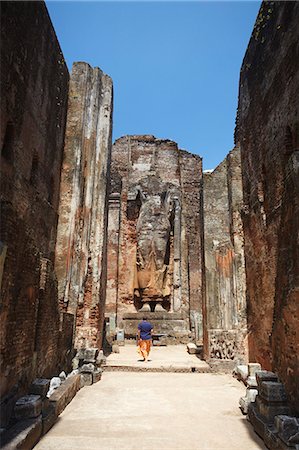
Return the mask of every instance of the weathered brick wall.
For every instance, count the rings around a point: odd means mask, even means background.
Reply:
[[[222,163],[211,173],[204,173],[204,228],[205,262],[206,311],[205,324],[207,331],[207,337],[205,343],[205,353],[207,358],[246,360],[246,305],[245,266],[243,246],[243,231],[241,217],[241,212],[243,205],[240,150],[236,147],[228,155]]]
[[[70,81],[67,121],[61,183],[58,230],[55,265],[58,281],[59,298],[62,309],[76,316],[75,347],[101,347],[104,316],[107,265],[106,260],[107,216],[107,193],[110,167],[112,122],[112,80],[98,68],[92,68],[86,63],[80,62],[73,65]]]
[[[63,345],[57,350],[61,339],[60,328],[63,324],[58,305],[56,279],[53,269],[58,213],[59,189],[67,102],[68,72],[54,31],[44,3],[40,2],[1,2],[1,215],[1,263],[3,267],[1,293],[1,333],[0,337],[1,355],[1,394],[5,394],[18,384],[16,390],[21,392],[35,376],[52,376],[65,356],[66,349]]]
[[[299,2],[264,2],[261,7],[243,63],[241,71],[236,136],[236,142],[240,143],[243,168],[244,201],[245,205],[244,216],[245,250],[248,300],[249,348],[250,359],[259,361],[264,368],[276,370],[286,386],[294,405],[299,405],[299,362],[299,244],[298,239],[299,201],[298,190],[299,186],[298,165],[299,131],[298,109],[299,81]]]
[[[171,279],[170,309],[168,313],[175,313],[175,317],[182,325],[182,334],[187,335],[191,327],[198,340],[202,342],[202,278],[201,274],[202,262],[202,166],[200,157],[178,149],[177,144],[171,141],[155,139],[152,135],[144,136],[127,136],[119,139],[114,143],[112,152],[111,181],[108,233],[108,277],[106,310],[108,315],[117,314],[117,322],[120,327],[124,327],[123,317],[127,314],[134,314],[138,309],[133,287],[136,274],[136,255],[137,241],[136,228],[141,206],[136,193],[139,188],[148,196],[155,195],[163,200],[163,193],[169,192],[172,200],[181,211],[176,213],[173,205],[173,214],[177,214],[177,222],[170,234],[169,249],[169,275]],[[153,226],[156,219],[152,216]]]

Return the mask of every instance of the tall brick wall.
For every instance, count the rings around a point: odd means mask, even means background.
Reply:
[[[98,68],[91,68],[87,63],[79,62],[73,65],[70,81],[67,121],[61,183],[58,232],[55,265],[58,281],[59,298],[62,309],[76,316],[75,347],[101,347],[104,316],[107,265],[106,260],[107,216],[107,193],[109,177],[111,150],[112,118],[112,103],[113,99],[112,80]]]
[[[236,136],[236,140],[240,145],[243,168],[245,253],[248,300],[249,348],[250,359],[259,361],[265,368],[277,371],[286,387],[294,406],[298,411],[299,399],[299,239],[298,231],[299,227],[299,118],[298,110],[299,82],[299,2],[264,2],[261,7],[243,63],[241,71]]]
[[[52,376],[63,362],[71,342],[65,342],[60,329],[71,330],[68,316],[64,322],[58,308],[57,283],[53,268],[58,214],[59,189],[67,103],[68,71],[44,3],[40,2],[1,2],[1,220],[1,249],[0,253],[2,282],[1,287],[0,322],[1,375],[0,382],[2,396],[11,390],[22,392],[34,376]]]
[[[150,135],[128,136],[118,139],[113,145],[111,168],[111,184],[109,205],[108,242],[108,274],[106,312],[111,321],[112,314],[117,315],[117,323],[120,328],[125,328],[126,334],[134,336],[136,322],[140,319],[138,312],[140,306],[134,292],[134,282],[136,275],[137,234],[136,229],[141,207],[138,191],[143,192],[147,198],[153,198],[160,205],[166,192],[170,195],[172,212],[171,229],[169,240],[169,256],[166,255],[170,287],[169,304],[167,299],[163,304],[167,309],[167,314],[152,312],[152,320],[162,317],[155,325],[158,332],[168,331],[169,335],[176,335],[188,340],[188,334],[192,329],[198,341],[202,341],[202,326],[203,290],[201,273],[202,265],[202,168],[200,157],[178,149],[177,144],[168,140],[160,140]],[[155,229],[155,221],[160,219],[160,212],[156,212],[156,216],[148,216],[148,229]],[[125,321],[130,318],[132,322],[126,328]]]
[[[239,148],[235,148],[228,155],[222,163],[211,173],[204,173],[204,226],[206,309],[205,325],[207,330],[205,345],[205,354],[207,358],[213,358],[223,360],[247,360],[246,323],[246,301],[245,266],[243,245],[243,230],[241,216],[243,201],[240,152]]]

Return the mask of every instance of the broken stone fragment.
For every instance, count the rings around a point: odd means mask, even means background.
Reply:
[[[275,417],[275,425],[278,431],[278,434],[280,438],[285,444],[289,446],[299,444],[299,418],[289,416],[285,415],[279,415]]]
[[[269,371],[263,370],[261,371],[257,371],[256,374],[255,374],[258,386],[260,386],[263,381],[274,381],[274,382],[278,381],[278,376],[274,373]]]
[[[88,386],[92,385],[93,383],[93,374],[91,373],[83,372],[85,373],[81,373],[81,387]]]
[[[72,360],[72,369],[74,370],[78,369],[78,368],[80,364],[80,360],[76,355]]]
[[[57,416],[56,414],[54,405],[49,405],[49,406],[45,412],[43,413],[42,420],[42,433],[43,435],[47,433],[49,430],[54,424],[56,422]]]
[[[17,401],[14,408],[14,412],[15,418],[19,420],[22,419],[27,419],[34,418],[38,417],[41,413],[42,404],[41,397],[38,395],[27,395],[23,397],[17,400]]]
[[[259,394],[262,398],[268,402],[272,402],[285,403],[287,400],[287,398],[284,386],[282,383],[273,381],[263,381],[260,385]]]
[[[246,381],[247,386],[251,388],[257,388],[257,381],[255,376],[249,376]]]
[[[43,415],[45,411],[49,408],[50,402],[48,397],[46,397],[42,399],[42,413]]]
[[[78,374],[79,373],[79,369],[74,369],[76,370],[72,370],[72,371],[69,375],[68,373],[67,380],[70,376],[71,377]]]
[[[249,404],[255,402],[256,398],[256,397],[258,393],[257,389],[247,388],[245,396],[240,398],[239,403],[241,409],[244,415],[248,413],[248,408]]]
[[[106,357],[104,355],[102,350],[101,350],[98,355],[96,360],[96,364],[98,367],[106,365]]]
[[[80,382],[81,380],[79,375],[69,378],[54,391],[50,398],[50,404],[54,406],[56,415],[58,416],[70,402],[76,394],[80,388]]]
[[[282,403],[266,402],[259,394],[256,398],[256,406],[258,414],[261,416],[266,423],[273,423],[276,415],[289,415],[290,413],[290,409],[286,402]]]
[[[95,383],[101,380],[103,370],[102,369],[98,369],[92,373],[92,379],[93,383]]]
[[[249,363],[248,366],[248,376],[251,377],[255,377],[256,372],[261,371],[261,365],[258,363]]]
[[[88,372],[86,373],[91,373],[95,371],[95,367],[94,364],[90,363],[86,364],[83,364],[81,368],[80,367],[80,371],[81,373]]]
[[[188,343],[187,346],[187,350],[189,354],[195,354],[199,353],[200,349],[195,345],[197,344],[192,343]]]
[[[95,361],[99,351],[97,348],[83,348],[79,349],[75,357],[86,362],[91,362]]]
[[[59,377],[62,382],[66,380],[66,374],[63,370],[59,375]]]
[[[26,450],[33,449],[39,440],[41,436],[42,432],[42,419],[40,415],[39,417],[32,419],[20,420],[6,432],[1,440],[1,448],[4,450],[10,450],[21,449]]]
[[[57,389],[61,384],[61,379],[58,377],[53,377],[50,382],[50,388],[47,394],[48,399],[54,392],[56,388]]]
[[[57,389],[61,384],[61,379],[58,377],[53,377],[50,382],[50,389]]]
[[[248,365],[237,365],[234,371],[237,376],[237,378],[243,380],[245,382],[248,376]]]
[[[50,384],[50,380],[48,379],[39,378],[34,380],[29,389],[29,393],[32,394],[39,395],[43,398],[46,396],[49,389]]]

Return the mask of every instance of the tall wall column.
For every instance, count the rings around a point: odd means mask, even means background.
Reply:
[[[88,64],[80,62],[73,65],[70,82],[68,111],[60,198],[58,236],[56,251],[56,269],[60,302],[63,309],[74,314],[76,318],[75,347],[101,346],[106,286],[106,257],[107,221],[107,190],[111,153],[112,111],[112,80],[98,68],[93,69]]]

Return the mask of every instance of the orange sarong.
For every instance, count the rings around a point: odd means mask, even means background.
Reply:
[[[151,340],[142,340],[140,339],[138,343],[138,348],[137,350],[140,354],[145,360],[147,359],[150,351],[151,345]]]

